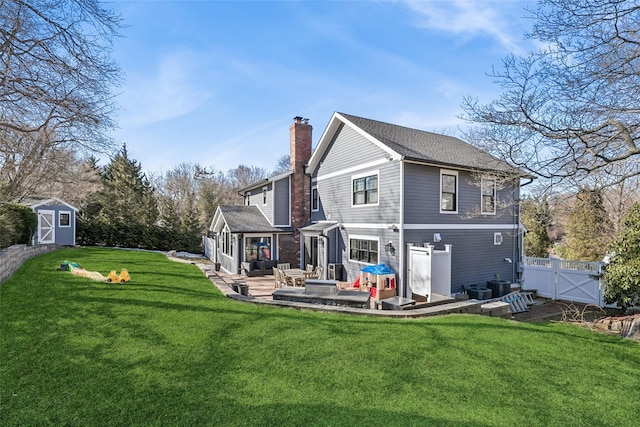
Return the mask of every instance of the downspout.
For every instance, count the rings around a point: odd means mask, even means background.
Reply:
[[[302,232],[299,232],[299,264],[299,268],[303,269],[305,268],[304,263],[304,244],[305,240],[304,236]]]
[[[399,271],[400,269],[398,288],[402,290],[400,297],[401,296],[407,297],[409,291],[407,281],[408,272],[405,263],[405,252],[407,249],[404,242],[404,187],[405,174],[404,173],[404,155],[400,160],[400,189],[399,193],[400,197],[399,204],[400,204],[399,215],[399,246]],[[411,295],[408,296],[410,299]]]
[[[241,265],[242,259],[244,252],[244,248],[241,247],[243,240],[243,235],[244,234],[240,233],[235,235],[236,244],[235,248],[236,248],[234,255],[235,262],[236,266],[236,270],[239,274],[241,271]]]
[[[279,237],[280,235],[276,233],[274,236],[271,257],[273,261],[278,261],[279,257],[280,257],[279,252]]]
[[[328,238],[326,235],[322,234],[321,235],[324,251],[323,275],[322,279],[326,279],[328,277],[327,272],[328,274],[328,261],[329,257]]]
[[[530,184],[534,181],[534,178],[529,178],[529,181],[521,185],[518,178],[517,198],[514,201],[514,224],[515,230],[514,237],[513,258],[514,262],[512,268],[512,283],[519,283],[521,279],[519,276],[518,267],[523,261],[522,257],[523,253],[523,244],[524,234],[521,235],[520,220],[520,198],[521,188]]]
[[[512,276],[511,283],[516,283],[517,265],[519,261],[519,257],[517,257],[517,250],[519,237],[519,201],[520,197],[519,192],[519,187],[518,187],[514,198],[513,211],[513,233],[512,256]]]

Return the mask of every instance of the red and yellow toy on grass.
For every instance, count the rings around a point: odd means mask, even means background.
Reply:
[[[127,269],[121,269],[120,274],[116,274],[116,270],[112,270],[106,278],[100,273],[96,271],[87,271],[78,264],[70,261],[64,261],[58,269],[62,271],[69,271],[77,275],[96,280],[105,280],[111,283],[123,283],[128,282],[131,280]]]
[[[129,282],[130,280],[130,276],[127,269],[122,269],[119,275],[116,272],[116,270],[112,270],[109,274],[106,279],[107,282],[117,282],[122,283]]]

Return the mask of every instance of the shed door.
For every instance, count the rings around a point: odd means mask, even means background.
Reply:
[[[39,210],[38,213],[38,244],[50,244],[55,243],[55,211],[51,210]]]

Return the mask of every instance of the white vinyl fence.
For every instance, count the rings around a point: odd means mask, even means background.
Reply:
[[[203,239],[203,244],[205,256],[214,262],[215,241],[214,239],[204,236]]]
[[[594,262],[571,261],[547,258],[536,258],[524,257],[524,264],[522,286],[522,290],[535,290],[539,296],[552,299],[604,306],[601,281],[593,277],[601,272],[602,263]]]

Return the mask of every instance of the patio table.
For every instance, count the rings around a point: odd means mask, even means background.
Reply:
[[[292,269],[288,269],[282,270],[282,274],[292,279],[293,283],[294,283],[298,286],[302,286],[303,284],[302,282],[303,274],[306,271],[298,268],[294,268]]]

